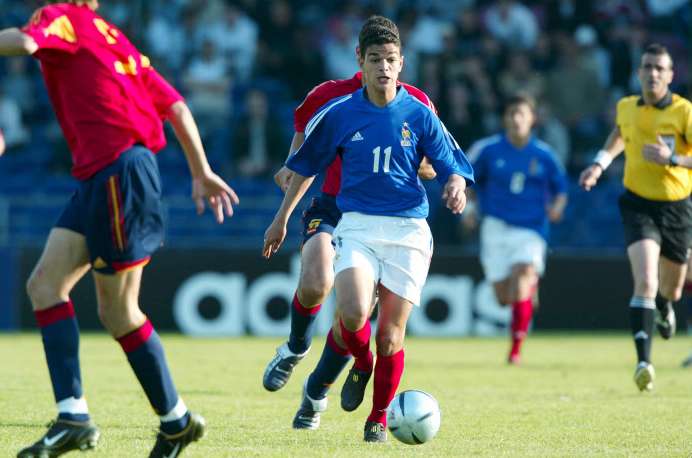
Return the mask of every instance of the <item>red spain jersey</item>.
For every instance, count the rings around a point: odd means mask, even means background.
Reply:
[[[72,174],[79,180],[86,179],[116,160],[123,151],[138,143],[157,153],[165,144],[163,120],[171,105],[183,97],[151,67],[147,57],[140,54],[122,32],[85,6],[60,3],[47,6],[36,11],[22,31],[32,37],[39,46],[33,56],[39,60],[50,99],[72,154],[73,165]]]
[[[362,72],[357,72],[352,78],[340,80],[330,80],[320,84],[311,90],[301,104],[294,111],[294,131],[299,132],[304,132],[306,125],[318,109],[332,99],[355,92],[362,87]],[[328,166],[322,188],[323,193],[336,196],[340,190],[341,180],[341,158],[337,155],[336,159]],[[434,105],[425,92],[413,86],[404,83],[400,83],[411,95],[436,112]]]

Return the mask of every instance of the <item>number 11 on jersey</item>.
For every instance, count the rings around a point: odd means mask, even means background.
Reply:
[[[373,173],[379,173],[380,153],[381,149],[378,145],[378,147],[374,148],[372,152],[374,157],[373,162]],[[384,149],[384,161],[382,169],[384,173],[389,173],[389,167],[392,147],[390,146]]]

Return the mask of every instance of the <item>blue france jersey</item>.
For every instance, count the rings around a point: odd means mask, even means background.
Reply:
[[[465,177],[468,185],[473,184],[473,170],[462,151],[432,111],[400,87],[394,100],[384,107],[377,107],[366,98],[364,89],[332,100],[316,113],[306,127],[304,144],[286,161],[286,166],[302,176],[313,176],[327,167],[339,153],[342,158],[342,185],[336,203],[342,212],[354,211],[365,214],[425,218],[428,213],[428,203],[425,190],[416,173],[424,155],[428,157],[437,173],[437,179],[444,184],[452,173]]]
[[[469,157],[473,165],[477,184],[475,188],[483,214],[493,216],[502,220],[509,224],[535,230],[547,240],[549,231],[549,223],[547,215],[547,206],[557,194],[566,193],[567,186],[565,173],[562,167],[556,160],[549,146],[533,137],[521,150],[512,145],[504,135],[495,135],[478,141],[470,149]]]

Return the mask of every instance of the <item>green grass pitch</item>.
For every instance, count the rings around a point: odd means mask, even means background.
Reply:
[[[640,394],[633,383],[634,351],[630,338],[625,333],[614,335],[531,335],[525,346],[522,367],[505,366],[506,339],[408,339],[406,345],[406,367],[400,389],[418,388],[433,393],[442,408],[442,426],[437,438],[421,446],[402,445],[391,436],[387,444],[364,444],[361,432],[370,407],[371,384],[363,406],[349,414],[339,408],[339,391],[344,376],[337,381],[319,431],[293,431],[290,424],[298,405],[302,382],[317,361],[324,340],[317,339],[308,358],[300,364],[286,388],[271,394],[261,387],[262,371],[282,339],[196,339],[174,335],[162,336],[176,384],[189,407],[205,415],[208,425],[208,436],[186,449],[185,457],[394,457],[537,456],[692,457],[692,370],[678,367],[691,348],[692,339],[681,335],[668,342],[655,340],[653,357],[658,376],[654,392]],[[103,334],[85,334],[81,342],[83,382],[91,413],[103,432],[98,449],[83,456],[132,457],[145,456],[153,444],[157,422],[118,345]],[[39,334],[0,334],[0,456],[13,456],[23,446],[35,441],[45,430],[44,425],[56,414]]]

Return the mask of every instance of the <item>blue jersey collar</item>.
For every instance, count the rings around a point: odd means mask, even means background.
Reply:
[[[405,98],[408,93],[403,86],[397,86],[397,93],[394,99],[385,106],[384,107],[380,107],[371,102],[366,95],[366,85],[364,87],[358,90],[358,96],[360,100],[370,107],[375,110],[388,110],[397,105]]]
[[[518,152],[522,152],[527,150],[534,146],[535,138],[533,134],[530,136],[528,141],[524,147],[522,148],[518,148],[509,141],[507,134],[503,132],[502,135],[502,140],[508,148],[510,148]]]

